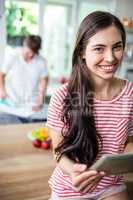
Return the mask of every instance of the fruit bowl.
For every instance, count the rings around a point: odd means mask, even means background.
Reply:
[[[38,148],[49,149],[50,147],[51,140],[50,139],[48,133],[48,128],[46,127],[40,127],[42,128],[38,128],[33,130],[28,133],[28,137],[30,141],[31,139],[33,146],[34,146]]]

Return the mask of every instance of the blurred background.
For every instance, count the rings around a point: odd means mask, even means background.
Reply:
[[[133,13],[132,15],[133,1],[131,0],[111,0],[102,0],[98,1],[94,0],[31,0],[0,0],[0,65],[1,67],[6,54],[7,57],[16,47],[20,47],[22,44],[23,37],[29,34],[39,34],[42,38],[42,45],[41,54],[47,59],[48,63],[48,67],[50,79],[47,91],[47,95],[48,99],[56,88],[61,84],[68,78],[71,71],[71,57],[76,33],[78,26],[83,18],[89,13],[95,10],[102,10],[111,12],[119,17],[123,23],[126,29],[127,35],[127,43],[123,65],[118,72],[118,76],[126,78],[133,81]]]
[[[133,81],[133,14],[132,16],[133,0],[126,0],[102,0],[98,1],[92,0],[38,0],[0,0],[0,59],[0,66],[2,65],[3,61],[5,55],[9,55],[12,50],[17,47],[21,46],[22,40],[26,35],[31,34],[38,34],[42,37],[43,43],[41,53],[43,55],[47,58],[50,77],[49,85],[47,91],[47,95],[50,96],[55,88],[59,86],[64,80],[66,78],[68,78],[71,70],[71,57],[74,43],[75,39],[75,33],[77,30],[77,28],[83,18],[90,12],[97,10],[102,10],[109,11],[117,15],[123,22],[125,26],[127,33],[127,44],[124,61],[123,65],[118,73],[119,76],[127,78]]]
[[[50,78],[47,90],[46,98],[48,102],[55,89],[65,82],[69,77],[71,70],[71,59],[77,28],[84,17],[91,12],[97,10],[109,11],[119,17],[125,27],[127,35],[127,42],[123,64],[117,73],[118,76],[133,81],[133,4],[133,0],[0,0],[0,68],[1,68],[5,59],[17,48],[21,47],[22,43],[24,37],[30,34],[39,34],[42,39],[42,44],[41,55],[47,58],[49,75]],[[30,146],[26,137],[25,136],[28,132],[40,126],[41,125],[29,124],[29,126],[17,127],[1,126],[1,157],[2,161],[0,166],[1,168],[1,189],[0,196],[2,200],[28,199],[48,199],[48,188],[47,179],[51,172],[52,160],[48,151],[44,155],[44,151],[38,153]],[[128,188],[131,192],[131,199],[133,199],[132,188],[133,190],[133,178],[129,175],[127,184]],[[42,157],[40,156],[42,152]]]

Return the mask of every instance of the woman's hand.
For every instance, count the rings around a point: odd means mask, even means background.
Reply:
[[[99,172],[92,170],[87,169],[87,166],[83,164],[74,164],[72,175],[72,177],[71,175],[72,179],[73,187],[74,185],[76,191],[83,193],[92,192],[94,190],[98,183],[105,174],[104,172]]]

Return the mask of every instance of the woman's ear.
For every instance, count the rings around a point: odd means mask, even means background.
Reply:
[[[85,59],[85,55],[83,53],[82,58],[84,61]]]

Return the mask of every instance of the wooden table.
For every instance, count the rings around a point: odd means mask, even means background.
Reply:
[[[44,150],[38,149],[32,146],[31,142],[27,138],[27,133],[32,130],[39,127],[43,126],[43,123],[34,123],[36,124],[16,125],[12,125],[0,126],[0,200],[49,200],[50,189],[48,185],[48,179],[51,174],[54,167],[54,164],[51,151],[49,150]],[[130,199],[133,200],[133,175],[128,175],[130,176],[126,176],[126,181],[130,195]]]
[[[48,179],[52,172],[54,165],[52,154],[51,150],[44,150],[33,147],[31,143],[27,137],[27,133],[35,128],[43,126],[43,124],[36,123],[34,124],[16,125],[12,125],[0,126],[0,200],[48,200],[50,192],[50,189],[48,185]]]

